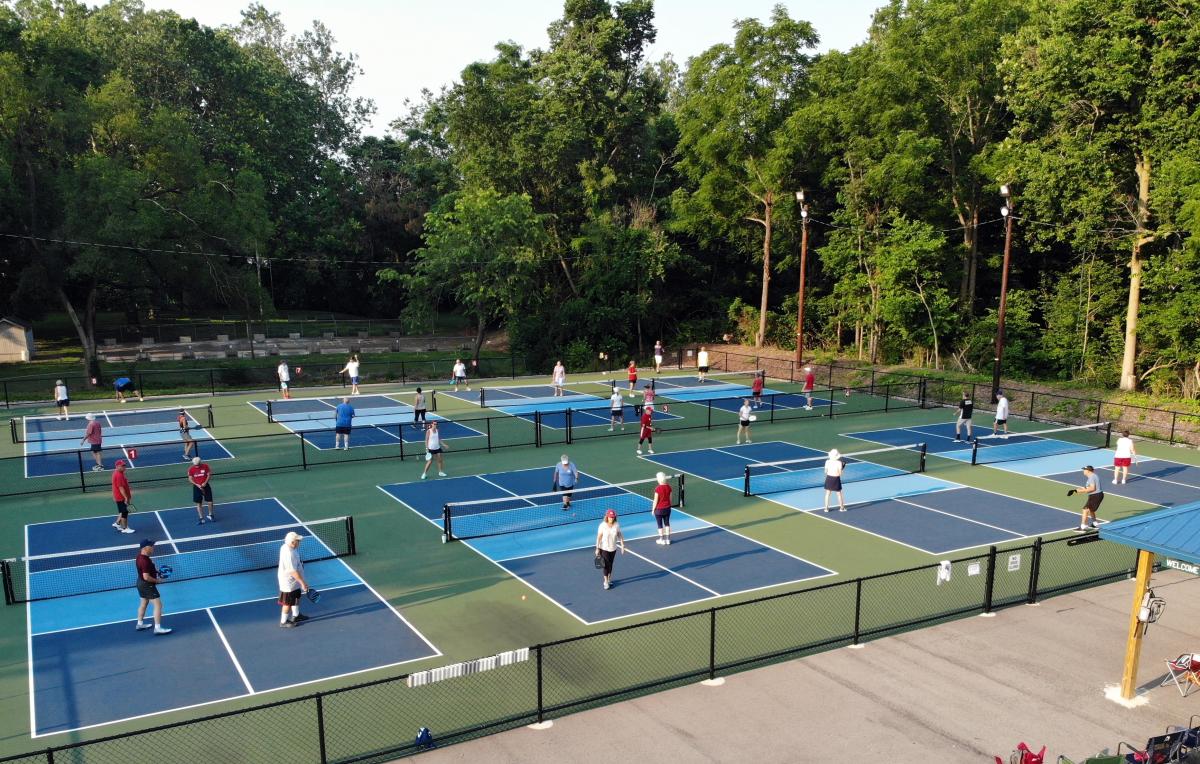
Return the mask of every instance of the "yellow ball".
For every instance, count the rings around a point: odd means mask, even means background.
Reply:
[[[521,598],[522,601],[525,601],[526,599],[526,595],[522,595]]]

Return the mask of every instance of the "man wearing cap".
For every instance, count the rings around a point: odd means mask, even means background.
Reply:
[[[118,459],[115,464],[115,469],[112,475],[112,493],[118,512],[116,519],[112,525],[120,532],[126,534],[131,534],[135,531],[128,526],[129,509],[132,504],[132,496],[130,484],[125,473],[127,464],[124,459]]]
[[[214,522],[214,511],[213,494],[210,482],[213,470],[197,456],[192,458],[192,463],[187,472],[188,480],[193,488],[193,502],[195,503],[198,516],[198,525],[202,525],[206,522]],[[202,510],[205,501],[208,505],[207,519]]]
[[[292,628],[309,617],[300,614],[300,605],[301,595],[307,592],[309,587],[303,575],[303,564],[299,551],[300,543],[303,537],[295,532],[288,532],[280,549],[277,573],[280,594],[278,600],[281,609],[280,628]]]
[[[121,403],[126,403],[126,394],[136,395],[140,401],[144,400],[141,391],[137,389],[132,379],[128,377],[123,376],[114,379],[114,388],[117,400]]]
[[[136,630],[144,630],[152,628],[155,635],[163,635],[171,633],[172,629],[161,626],[162,608],[160,595],[156,586],[166,579],[159,577],[159,571],[150,556],[154,550],[155,541],[144,538],[140,543],[140,551],[136,558],[137,577],[137,589],[140,599],[137,615]],[[153,626],[143,622],[147,604],[153,602]]]
[[[1002,439],[1007,439],[1009,435],[1008,422],[1010,407],[1009,402],[1005,395],[1002,391],[997,391],[997,399],[994,417],[993,431],[991,437],[999,437]],[[1003,435],[996,434],[1003,428]]]
[[[553,469],[553,490],[562,492],[562,508],[565,512],[570,509],[573,490],[578,481],[578,470],[575,464],[571,462],[567,454],[562,454],[559,461]]]
[[[813,393],[815,385],[815,375],[811,367],[804,367],[805,375],[803,389],[806,399],[805,410],[811,411],[813,407]]]
[[[1085,485],[1078,489],[1073,490],[1068,494],[1079,493],[1088,494],[1085,504],[1082,509],[1081,524],[1076,532],[1084,532],[1097,529],[1096,513],[1104,498],[1104,494],[1099,478],[1091,464],[1082,469],[1085,479]]]
[[[89,413],[85,416],[87,423],[84,436],[80,442],[80,446],[87,445],[90,449],[95,463],[91,471],[101,471],[104,469],[102,461],[102,426],[93,413]]]
[[[658,537],[655,543],[661,545],[670,545],[670,519],[672,504],[672,488],[665,473],[660,471],[656,475],[658,485],[654,488],[654,496],[652,502],[652,513],[656,520]]]

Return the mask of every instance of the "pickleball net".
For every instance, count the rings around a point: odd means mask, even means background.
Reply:
[[[660,376],[652,379],[651,384],[658,395],[680,401],[718,399],[732,397],[748,397],[755,377],[765,372],[759,370],[712,372],[706,374],[704,381],[700,381],[698,375],[674,376]]]
[[[1112,426],[1110,421],[1095,424],[1060,427],[1036,431],[1011,433],[1007,437],[983,435],[978,436],[972,447],[972,464],[989,464],[1088,451],[1110,447]]]
[[[825,482],[825,466],[829,455],[808,458],[749,464],[745,467],[744,482],[744,496],[750,496],[823,487]],[[841,454],[840,459],[843,463],[842,483],[844,484],[924,472],[926,465],[926,443],[913,444]]]
[[[616,510],[619,519],[629,514],[650,512],[657,479],[649,479],[623,483],[570,489],[572,496],[569,509],[563,510],[563,491],[460,502],[446,503],[443,509],[443,540],[449,541],[529,531],[582,522],[599,522],[609,509]],[[684,475],[669,475],[668,482],[672,487],[672,507],[684,507]]]
[[[303,562],[312,562],[355,554],[353,518],[347,516],[257,529],[158,541],[152,556],[158,569],[172,568],[167,583],[277,568],[284,537],[293,530],[303,536],[299,549]],[[138,542],[118,546],[30,556],[1,561],[6,602],[11,604],[133,588],[137,580],[135,560],[139,552]]]
[[[92,412],[101,425],[103,436],[107,439],[133,435],[146,435],[164,432],[178,432],[178,415],[184,411],[190,428],[207,428],[215,426],[213,407],[209,405],[148,409],[132,409]],[[60,440],[79,440],[84,436],[88,422],[85,414],[71,414],[65,419],[50,415],[27,416],[11,420],[13,442],[40,442]]]

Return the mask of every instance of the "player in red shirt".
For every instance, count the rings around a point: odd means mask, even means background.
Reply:
[[[192,465],[188,470],[188,480],[193,488],[193,500],[195,504],[199,520],[197,525],[202,525],[206,522],[215,522],[213,496],[210,480],[212,475],[212,469],[197,456],[192,459]],[[207,519],[202,511],[202,506],[206,501],[208,505]]]
[[[765,372],[757,372],[752,382],[752,401],[755,408],[761,408],[762,402],[762,394],[764,386]]]
[[[117,517],[112,526],[122,533],[131,534],[135,531],[128,526],[128,520],[129,510],[133,507],[131,487],[125,473],[127,464],[124,459],[118,459],[115,464],[115,469],[112,475],[112,495],[117,507]]]
[[[658,483],[654,490],[654,497],[652,503],[652,512],[658,526],[656,544],[663,545],[670,545],[670,518],[672,503],[672,488],[665,473],[659,471],[656,476]]]
[[[805,410],[812,410],[813,396],[813,391],[815,384],[815,375],[811,367],[805,367],[804,390],[806,398]]]
[[[635,387],[638,379],[638,371],[634,360],[630,360],[627,371],[628,377],[629,390],[632,395],[635,391]]]
[[[636,453],[642,455],[642,442],[648,442],[648,453],[653,454],[653,447],[652,436],[653,432],[652,421],[653,407],[649,405],[644,406],[640,421],[639,441]]]

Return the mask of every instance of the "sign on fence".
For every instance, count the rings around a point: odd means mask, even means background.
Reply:
[[[439,681],[466,676],[529,660],[529,647],[508,651],[495,655],[413,673],[407,677],[407,685],[411,688]]]

